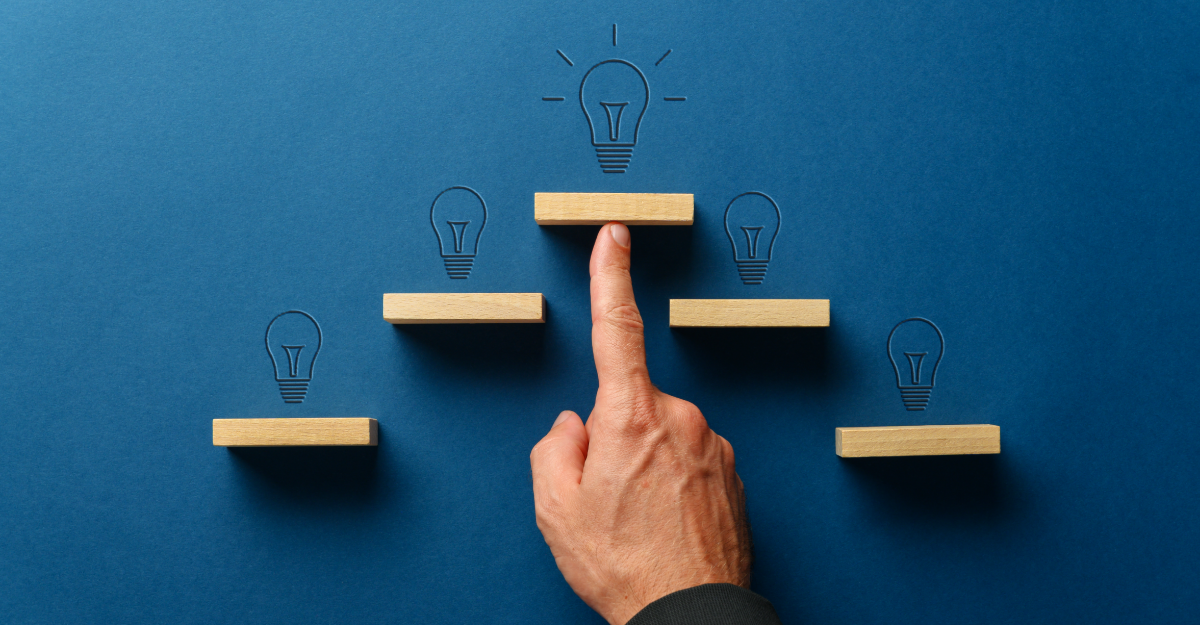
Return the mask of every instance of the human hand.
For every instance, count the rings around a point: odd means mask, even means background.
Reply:
[[[736,474],[732,446],[709,428],[697,406],[661,392],[651,384],[646,364],[642,321],[634,297],[630,275],[630,232],[623,224],[611,223],[600,229],[590,261],[592,340],[599,385],[595,405],[585,425],[574,411],[561,412],[549,433],[532,449],[531,460],[537,523],[568,584],[589,605],[613,625],[623,625],[647,604],[676,591],[708,583],[730,583],[749,588],[752,558],[751,533],[746,519],[742,481]]]

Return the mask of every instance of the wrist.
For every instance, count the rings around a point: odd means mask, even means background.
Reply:
[[[708,583],[677,591],[652,601],[633,616],[623,625],[692,625],[714,623],[725,625],[780,625],[780,621],[771,603],[761,596],[741,586],[727,583]]]

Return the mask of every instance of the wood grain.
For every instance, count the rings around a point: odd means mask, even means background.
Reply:
[[[477,293],[455,294],[404,293],[400,294],[384,294],[383,299],[383,318],[391,324],[458,324],[481,323],[545,323],[545,299],[541,293]]]
[[[855,457],[920,456],[944,455],[1000,454],[1000,429],[997,425],[978,424],[974,425],[948,425],[836,428],[835,441],[835,451],[838,456],[850,458]]]
[[[611,221],[617,221],[629,225],[693,225],[694,199],[692,194],[606,193],[535,193],[535,221],[541,225],[602,225]]]
[[[829,299],[670,299],[669,327],[828,327],[830,322]]]
[[[251,418],[247,419],[213,419],[213,445],[229,447],[260,446],[377,446],[377,420],[370,418]]]

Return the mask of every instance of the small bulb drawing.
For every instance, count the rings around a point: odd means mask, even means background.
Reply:
[[[312,316],[305,312],[297,310],[290,310],[276,316],[268,326],[265,339],[267,349],[272,361],[282,397],[285,403],[303,403],[313,375],[313,367],[322,342],[322,335],[319,324]]]
[[[935,383],[935,376],[944,352],[944,338],[940,330],[933,322],[923,318],[911,318],[898,323],[889,334],[887,345],[888,355],[894,370],[904,406],[908,411],[922,411],[926,409]]]
[[[728,205],[725,214],[725,229],[732,245],[735,263],[743,283],[747,285],[760,285],[764,280],[774,245],[781,223],[780,211],[775,201],[764,193],[753,191],[739,194]]]
[[[594,65],[584,76],[580,85],[580,102],[589,125],[592,143],[595,148],[600,166],[604,173],[624,173],[629,165],[637,140],[639,129],[649,101],[648,83],[643,73],[631,63],[617,59],[610,59]]]
[[[448,276],[452,279],[468,279],[478,250],[479,239],[487,221],[487,209],[483,198],[473,189],[463,186],[454,186],[444,190],[436,196],[431,207],[430,219],[439,243],[440,250]]]

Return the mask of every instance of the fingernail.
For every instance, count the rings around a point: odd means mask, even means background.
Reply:
[[[610,232],[615,242],[622,247],[627,248],[630,244],[630,233],[627,227],[619,223],[614,223],[609,225]]]
[[[565,421],[568,417],[569,411],[562,411],[556,419],[552,427],[556,426]]]

